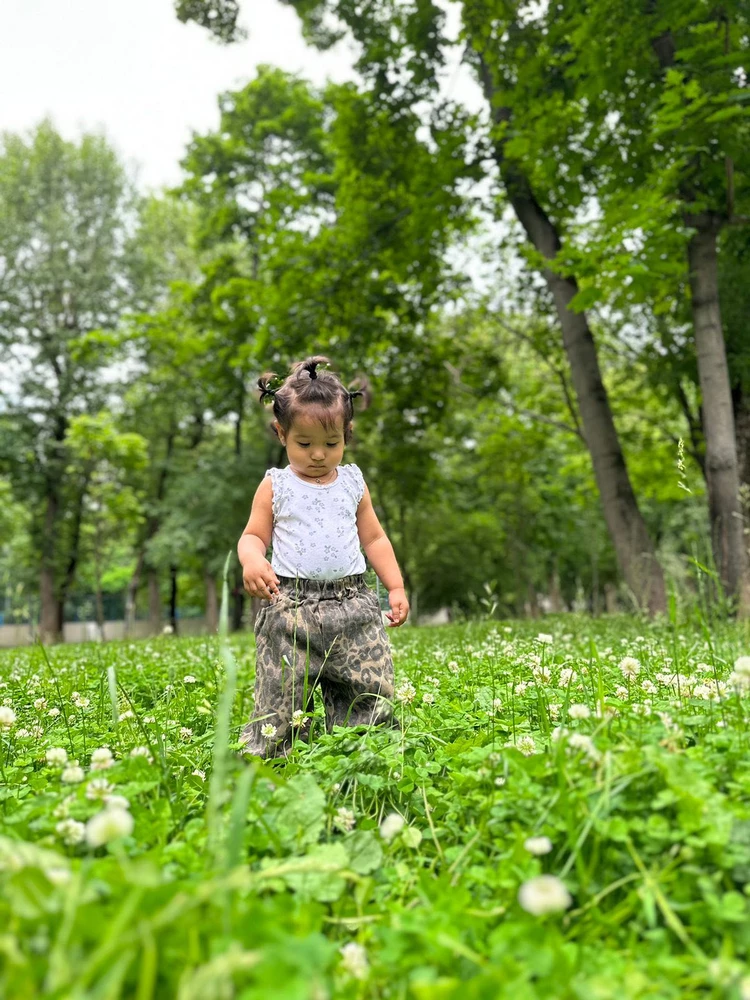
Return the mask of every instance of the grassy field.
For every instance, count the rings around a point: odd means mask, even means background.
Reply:
[[[79,998],[298,1000],[333,998],[488,998],[750,998],[750,751],[747,714],[750,685],[750,639],[739,625],[708,630],[619,618],[596,620],[567,616],[536,623],[490,622],[392,633],[397,674],[396,712],[403,728],[325,734],[316,709],[310,745],[298,744],[289,760],[247,765],[236,754],[239,726],[252,713],[253,637],[186,641],[169,636],[146,642],[14,650],[0,654],[2,770],[0,852],[0,996]]]

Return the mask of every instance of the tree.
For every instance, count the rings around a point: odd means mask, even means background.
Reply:
[[[640,602],[655,612],[666,607],[663,576],[634,495],[600,372],[594,341],[585,314],[572,305],[579,295],[575,276],[561,274],[555,264],[562,249],[566,218],[575,206],[543,205],[545,190],[538,184],[522,143],[512,141],[518,125],[516,106],[523,107],[525,81],[520,73],[505,73],[505,66],[516,64],[517,30],[496,4],[482,0],[467,0],[462,6],[466,40],[486,96],[491,115],[490,146],[505,192],[536,254],[535,259],[559,319],[583,423],[584,434],[592,459],[605,515],[623,574]],[[324,48],[342,34],[328,26],[332,22],[346,27],[360,44],[362,53],[356,67],[372,85],[372,101],[393,120],[399,119],[404,109],[426,101],[445,112],[447,103],[436,98],[438,73],[444,62],[444,14],[433,2],[395,3],[385,0],[364,8],[337,0],[289,0],[301,17],[307,39]],[[527,42],[520,42],[521,61],[532,51]]]
[[[5,134],[0,145],[0,344],[17,384],[1,388],[4,407],[0,415],[0,468],[10,479],[15,497],[30,508],[32,537],[39,556],[40,634],[45,643],[61,637],[65,599],[75,575],[84,499],[89,483],[84,471],[69,472],[68,429],[73,416],[102,410],[112,390],[112,376],[108,369],[115,343],[114,332],[131,293],[127,267],[127,241],[132,228],[131,195],[122,166],[103,138],[85,134],[78,144],[64,141],[47,121],[27,137]]]

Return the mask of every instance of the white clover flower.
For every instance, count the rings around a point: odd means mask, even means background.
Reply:
[[[697,684],[693,691],[693,696],[705,700],[710,700],[712,695],[711,688],[705,684]]]
[[[568,714],[571,719],[577,720],[590,718],[591,713],[589,707],[584,704],[580,704],[576,703],[569,706]]]
[[[181,739],[186,742],[190,742],[192,739],[193,732],[192,728],[182,726],[179,734]]]
[[[433,676],[426,676],[425,681],[432,684],[434,687],[439,688],[441,683],[440,678]]]
[[[553,644],[553,636],[549,634],[541,633],[537,637],[537,641],[543,644]]]
[[[130,803],[128,799],[123,796],[115,794],[109,794],[104,797],[104,803],[108,809],[114,808],[118,808],[127,810],[130,809]]]
[[[86,790],[86,797],[91,800],[102,800],[114,790],[114,786],[103,778],[95,778],[90,781]]]
[[[494,698],[492,703],[492,707],[496,712],[502,710],[503,704],[502,699],[498,698]]]
[[[333,819],[334,826],[345,832],[350,831],[354,827],[356,820],[353,812],[345,807],[339,807],[336,812]]]
[[[380,825],[379,829],[382,839],[389,843],[401,831],[405,824],[405,820],[400,814],[393,812],[386,816]]]
[[[118,720],[120,722],[125,721],[129,719],[134,718],[134,712],[130,709],[124,711],[119,715]]]
[[[533,755],[536,751],[536,745],[532,736],[528,735],[522,735],[517,739],[516,747],[521,753],[527,756]]]
[[[90,699],[86,697],[79,697],[74,703],[77,708],[83,710],[89,707],[90,703]]]
[[[566,667],[560,670],[558,687],[567,688],[576,682],[578,678],[578,674],[574,669]]]
[[[36,710],[40,712],[46,708],[47,703],[46,698],[40,697],[33,702],[33,706]]]
[[[558,742],[565,738],[569,735],[569,730],[565,727],[561,726],[557,726],[551,733],[551,738],[552,742]]]
[[[174,633],[174,627],[170,624],[168,624],[163,627],[162,634],[165,635],[170,635]]]
[[[205,771],[196,768],[192,773],[192,775],[198,777],[201,781],[205,781]]]
[[[448,662],[448,669],[452,674],[457,675],[460,673],[461,669],[459,665],[456,661],[453,660]]]
[[[524,843],[524,848],[530,853],[536,856],[541,856],[549,853],[553,850],[553,845],[549,837],[545,836],[527,838]]]
[[[562,881],[554,875],[541,875],[527,881],[519,888],[518,899],[519,903],[524,910],[535,916],[539,916],[549,913],[565,911],[571,904],[572,900],[570,894]]]
[[[95,750],[91,755],[90,770],[102,770],[107,769],[113,766],[114,762],[111,750],[106,747],[102,747]]]
[[[641,684],[641,688],[644,693],[653,695],[657,693],[658,689],[656,685],[654,685],[652,681],[646,678]]]
[[[494,783],[497,787],[501,787],[505,785],[506,781],[505,777],[499,776],[494,779]]]
[[[298,709],[293,712],[291,719],[291,725],[295,728],[301,727],[304,721],[304,712],[302,709]]]
[[[183,683],[192,685],[196,683],[197,681],[193,675],[188,674],[183,677]]]
[[[635,680],[641,670],[641,665],[639,661],[632,657],[624,657],[619,664],[619,668],[625,678],[631,680]]]
[[[26,728],[22,728],[17,730],[15,735],[17,739],[23,739],[31,737],[32,733]],[[2,724],[0,722],[0,728],[2,728]]]
[[[552,719],[556,720],[559,716],[561,709],[561,705],[556,703],[552,703],[548,705],[549,714]]]
[[[155,724],[156,720],[154,715],[149,715],[143,717],[143,722],[146,724]]]
[[[538,665],[533,668],[532,673],[535,680],[544,683],[549,683],[551,679],[551,672],[549,667],[545,665],[545,666]]]
[[[95,848],[120,838],[131,834],[134,826],[134,821],[129,811],[118,807],[111,808],[106,807],[88,820],[85,829],[85,837],[90,847]]]
[[[8,706],[4,705],[0,707],[0,728],[5,729],[9,729],[16,723],[16,715],[13,709]]]
[[[737,659],[734,664],[734,669],[735,673],[750,676],[750,656],[742,656]]]
[[[434,694],[430,692],[423,693],[422,699],[423,703],[428,704],[433,704],[435,700]]]
[[[523,696],[529,686],[529,682],[521,681],[516,684],[514,688],[514,695],[519,696]]]
[[[595,746],[591,737],[584,734],[576,733],[571,733],[568,737],[568,747],[580,750],[588,756],[593,761],[598,761],[601,755]]]
[[[60,715],[60,708],[53,707],[47,713],[48,717],[55,718]]]
[[[43,870],[46,877],[52,885],[58,886],[66,884],[70,881],[71,875],[70,870],[63,868],[57,867]]]
[[[409,680],[405,680],[401,684],[395,691],[395,699],[400,702],[405,704],[413,701],[416,694],[416,690],[413,684]]]
[[[275,735],[277,730],[275,726],[269,723],[265,723],[261,728],[261,734],[264,738],[268,740],[272,739]]]
[[[143,757],[150,758],[150,752],[148,746],[137,746],[132,748],[130,752],[130,757]]]
[[[47,749],[45,756],[47,763],[52,766],[62,767],[67,763],[68,759],[67,751],[64,748],[58,747]]]
[[[85,777],[84,769],[79,766],[77,761],[74,761],[61,772],[61,782],[68,784],[77,784],[83,781]]]
[[[745,692],[750,690],[750,674],[743,673],[736,670],[733,670],[728,679],[728,684],[738,692]]]
[[[62,838],[64,843],[72,846],[82,842],[85,835],[85,828],[84,824],[73,819],[64,819],[57,823],[55,828],[58,835]]]
[[[342,956],[341,963],[342,969],[351,977],[358,980],[365,980],[369,972],[369,967],[366,950],[362,945],[354,942],[350,942],[339,949]]]

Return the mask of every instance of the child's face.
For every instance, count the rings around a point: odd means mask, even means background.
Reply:
[[[339,416],[333,429],[326,429],[315,416],[299,414],[295,419],[287,435],[277,424],[279,438],[286,448],[290,465],[297,474],[310,478],[319,478],[327,475],[340,464],[345,450],[343,417]]]

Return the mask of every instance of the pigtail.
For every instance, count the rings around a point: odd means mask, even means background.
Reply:
[[[317,368],[325,369],[331,364],[330,360],[324,356],[313,356],[296,363],[292,366],[291,377],[296,379],[302,376],[302,372],[307,372],[310,380],[316,380],[318,376]]]
[[[276,393],[283,383],[283,379],[275,373],[271,372],[267,372],[259,377],[257,385],[260,392],[259,399],[260,402],[274,402]]]
[[[348,396],[353,410],[354,404],[354,400],[361,397],[363,405],[359,408],[363,410],[368,409],[372,401],[372,395],[369,381],[364,376],[360,376],[347,390]]]

